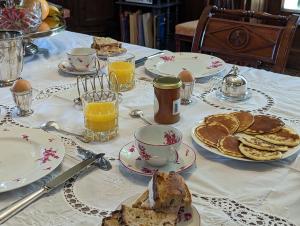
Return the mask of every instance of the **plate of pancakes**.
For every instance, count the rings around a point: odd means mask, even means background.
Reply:
[[[241,111],[224,114],[209,115],[200,123],[192,129],[192,138],[197,144],[209,151],[219,155],[233,159],[245,161],[268,161],[284,159],[289,157],[296,153],[300,148],[300,139],[299,132],[287,125],[281,120],[279,118],[267,115],[254,115],[248,112]]]

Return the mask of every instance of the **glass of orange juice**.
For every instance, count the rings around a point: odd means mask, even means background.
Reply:
[[[135,81],[135,57],[132,53],[127,53],[120,56],[113,57],[109,57],[108,60],[108,69],[109,77],[111,81],[111,85],[113,90],[116,90],[120,92],[131,90],[133,87],[134,89]],[[117,84],[113,83],[114,79],[112,79],[111,80],[112,76],[116,78],[117,82]]]
[[[100,90],[101,91],[96,91],[88,92],[82,95],[81,99],[83,104],[84,119],[85,131],[85,136],[89,139],[93,141],[98,141],[103,142],[108,141],[112,139],[117,136],[118,132],[118,116],[119,112],[118,103],[118,96],[117,92]]]

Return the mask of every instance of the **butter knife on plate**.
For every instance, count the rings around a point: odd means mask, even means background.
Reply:
[[[103,155],[104,154],[99,154],[92,156],[92,157],[81,162],[69,169],[49,182],[37,191],[32,193],[21,199],[13,203],[7,207],[1,210],[0,211],[0,224],[2,224],[20,211],[48,192],[62,184],[66,181],[71,178],[78,173],[84,170],[90,165]]]
[[[156,56],[164,54],[166,52],[159,51],[161,52],[158,52],[149,56],[138,59],[135,61],[135,65],[138,66],[146,62],[147,60]]]

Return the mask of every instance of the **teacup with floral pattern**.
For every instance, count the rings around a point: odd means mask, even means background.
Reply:
[[[182,133],[177,129],[173,127],[165,125],[147,125],[149,126],[142,127],[136,130],[134,134],[135,142],[135,146],[139,153],[141,158],[149,164],[153,166],[162,166],[166,165],[170,161],[178,161],[178,157],[177,150],[179,149],[182,142]]]

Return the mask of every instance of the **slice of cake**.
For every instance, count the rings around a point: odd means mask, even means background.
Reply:
[[[92,48],[99,49],[106,47],[117,47],[121,48],[122,43],[116,40],[109,37],[93,37],[93,41]]]
[[[178,174],[174,172],[166,173],[156,172],[149,183],[148,189],[149,191],[149,204],[150,208],[156,211],[165,212],[169,212],[178,213],[179,208],[181,207],[184,201],[186,194],[186,186],[183,178]]]
[[[122,224],[120,225],[129,226],[175,226],[176,224],[177,217],[177,213],[165,213],[157,212],[153,210],[148,210],[144,209],[134,208],[123,205],[122,206],[121,210],[122,220]]]
[[[108,217],[105,217],[102,221],[102,222],[101,226],[121,226],[120,221],[121,223],[121,211],[119,210],[115,210],[117,211],[112,212],[112,215]]]
[[[92,48],[96,49],[98,55],[105,55],[109,56],[110,55],[123,53],[125,50],[126,49],[122,48],[122,43],[114,39],[107,37],[93,37],[93,42],[91,46]]]

